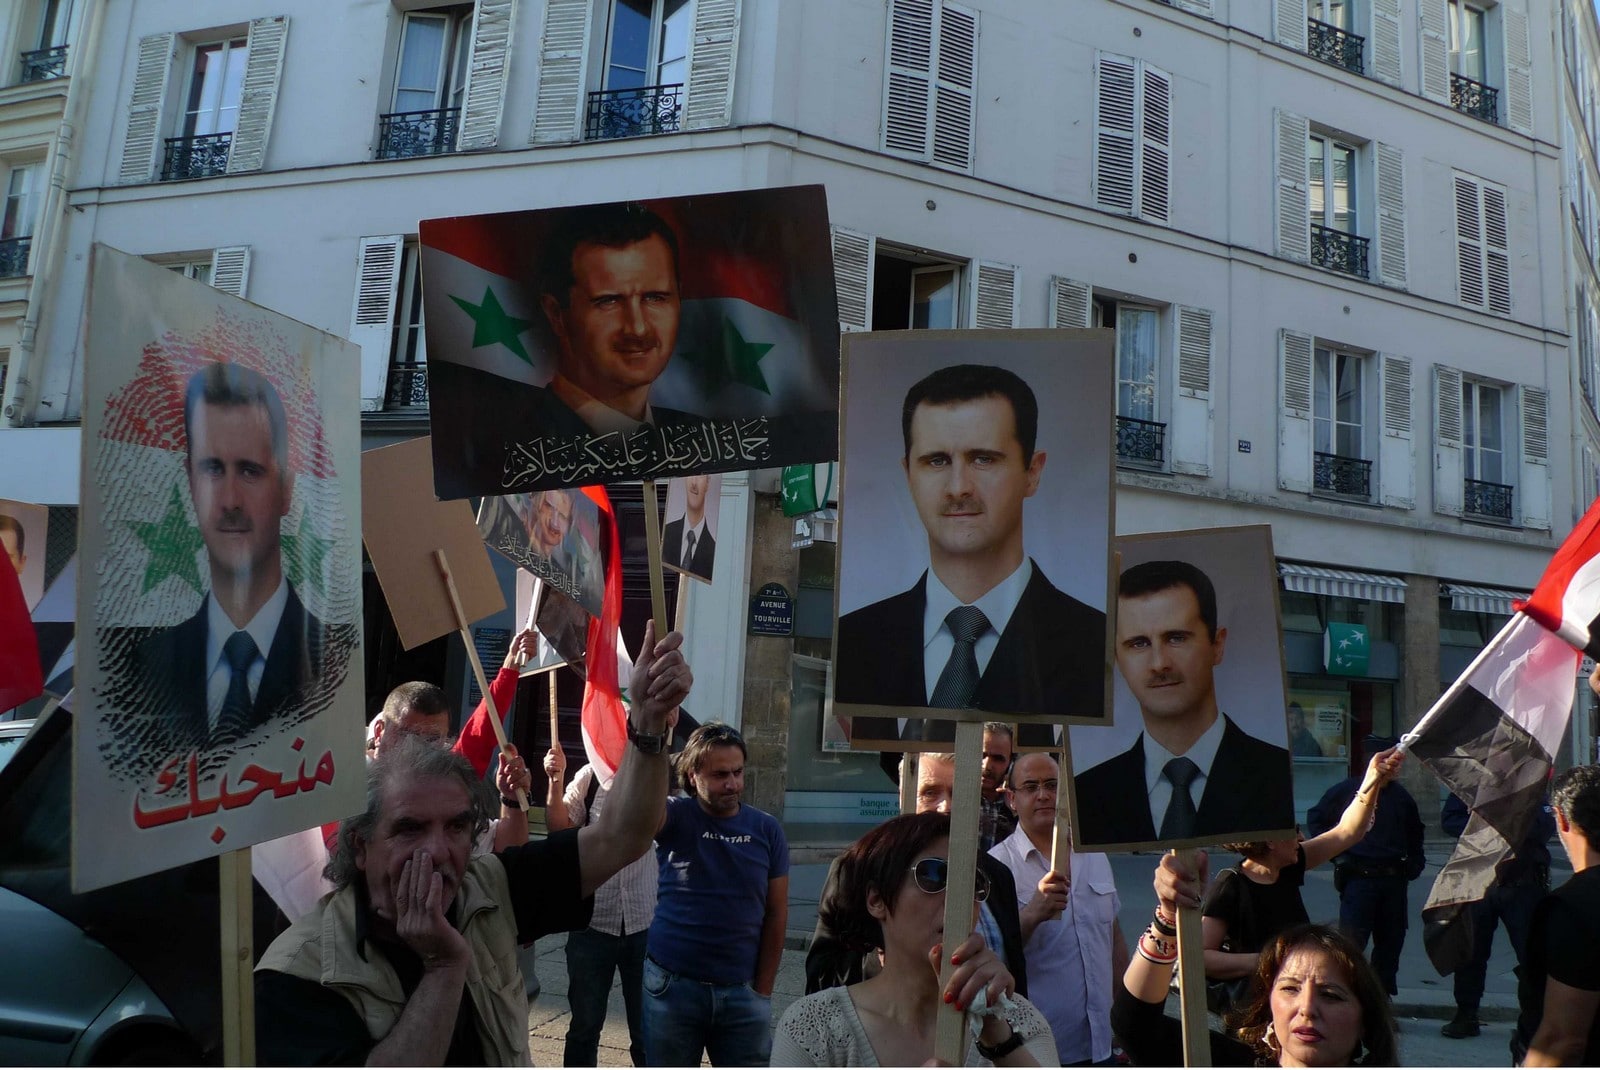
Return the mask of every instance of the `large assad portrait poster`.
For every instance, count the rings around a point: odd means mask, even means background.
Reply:
[[[721,193],[427,220],[420,223],[435,485],[441,499],[781,466],[836,458],[839,386],[837,308],[825,195],[821,185]]]
[[[1115,604],[1113,727],[1070,729],[1074,843],[1083,850],[1173,848],[1292,837],[1295,822],[1277,575],[1269,525],[1119,536],[1120,569]]]
[[[851,717],[851,747],[872,750],[949,750],[956,720],[1021,721],[1017,743],[1030,748],[1054,746],[1059,724],[1107,724],[1108,637],[1106,611],[1112,530],[1113,334],[1088,330],[965,331],[846,334],[837,602],[833,671],[834,712]]]
[[[72,843],[74,890],[87,890],[296,832],[360,810],[363,799],[358,351],[349,343],[132,256],[96,245],[92,265],[83,408],[82,525]]]

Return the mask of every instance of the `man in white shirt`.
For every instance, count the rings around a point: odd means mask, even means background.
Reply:
[[[685,493],[685,514],[667,522],[663,531],[663,560],[668,563],[709,582],[713,574],[715,543],[714,533],[707,526],[706,501],[711,477],[702,474],[684,477]]]

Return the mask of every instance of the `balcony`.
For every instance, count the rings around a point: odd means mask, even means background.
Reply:
[[[1370,482],[1372,461],[1320,452],[1315,452],[1314,457],[1313,487],[1319,492],[1369,501],[1371,497]]]
[[[1164,459],[1164,446],[1165,424],[1129,417],[1117,416],[1116,421],[1116,447],[1118,460],[1141,467],[1160,468]]]
[[[31,237],[23,236],[0,240],[0,278],[11,278],[24,276],[28,274]]]
[[[428,408],[429,396],[427,364],[391,364],[388,370],[384,409]]]
[[[1498,89],[1452,73],[1450,77],[1451,105],[1457,110],[1492,124],[1498,124]]]
[[[1463,511],[1468,517],[1493,520],[1508,523],[1512,522],[1513,487],[1506,485],[1468,478],[1463,481]]]
[[[588,93],[584,138],[589,141],[670,133],[680,130],[683,83],[630,89],[604,90]]]
[[[161,177],[161,181],[175,181],[213,177],[225,174],[231,145],[232,131],[221,133],[170,138],[166,139]]]
[[[1364,49],[1364,37],[1351,33],[1340,28],[1314,19],[1308,19],[1307,52],[1311,57],[1359,75],[1364,73],[1363,55]]]
[[[1365,279],[1369,277],[1368,259],[1369,239],[1316,224],[1311,224],[1311,262],[1317,266]]]
[[[454,151],[460,114],[459,107],[380,115],[380,132],[377,158],[383,160],[447,154]]]
[[[66,72],[66,65],[69,45],[59,45],[30,51],[21,53],[21,83],[29,83],[47,80],[64,76]]]

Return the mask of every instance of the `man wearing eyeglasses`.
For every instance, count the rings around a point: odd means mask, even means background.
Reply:
[[[1111,868],[1105,854],[1070,852],[1067,859],[1058,860],[1059,870],[1051,870],[1051,843],[1060,788],[1059,766],[1048,753],[1029,753],[1016,759],[1007,780],[1007,800],[1019,819],[1016,830],[989,852],[1008,867],[1018,889],[1021,926],[1032,974],[1029,998],[1050,1023],[1061,1065],[1103,1065],[1111,1062],[1110,1006],[1113,990],[1128,962],[1128,950],[1116,921],[1119,903]]]

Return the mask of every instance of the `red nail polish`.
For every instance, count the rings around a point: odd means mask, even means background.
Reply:
[[[944,994],[944,1000],[947,1004],[953,1002],[954,997],[952,993],[948,992]]]
[[[952,965],[959,965],[962,961],[961,957],[957,954],[952,954],[951,961]]]

